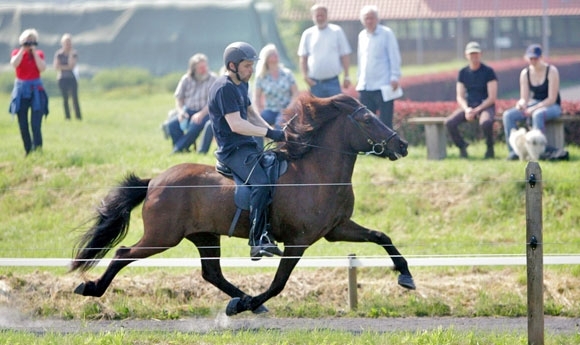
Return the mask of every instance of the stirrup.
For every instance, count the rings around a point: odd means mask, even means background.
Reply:
[[[266,230],[265,229],[259,239],[259,243],[263,245],[266,244],[271,244],[275,246],[277,246],[277,244],[274,237]]]
[[[272,257],[275,255],[279,256],[283,256],[283,252],[274,244],[270,243],[266,243],[266,244],[261,243],[257,246],[252,246],[251,249],[250,255],[252,260],[255,261],[260,260],[262,256]]]
[[[258,242],[255,246],[251,246],[251,250],[250,255],[252,260],[257,261],[255,260],[260,260],[262,256],[271,257],[275,255],[279,256],[283,256],[283,252],[279,249],[276,243],[273,238],[269,235],[267,231],[264,231],[261,236]]]

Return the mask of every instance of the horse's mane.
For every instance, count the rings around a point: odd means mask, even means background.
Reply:
[[[342,94],[328,98],[317,98],[307,93],[303,93],[294,100],[283,112],[283,125],[285,129],[287,141],[276,150],[288,160],[298,160],[313,148],[310,145],[316,145],[317,133],[326,124],[330,121],[340,116],[344,116],[361,105],[357,100],[350,96]]]

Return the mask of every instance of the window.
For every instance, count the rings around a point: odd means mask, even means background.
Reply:
[[[470,29],[469,36],[474,39],[481,40],[487,39],[487,35],[489,30],[489,23],[488,19],[479,18],[475,18],[470,20],[469,25],[470,23]]]

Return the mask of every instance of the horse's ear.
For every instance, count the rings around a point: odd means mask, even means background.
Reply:
[[[348,104],[347,100],[351,98],[343,94],[339,94],[334,96],[329,99],[330,103],[330,104],[333,108],[334,109],[339,111],[344,109],[346,104]]]

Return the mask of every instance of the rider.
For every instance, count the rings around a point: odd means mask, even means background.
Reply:
[[[273,190],[265,172],[259,162],[262,151],[253,137],[267,137],[277,142],[286,140],[283,131],[274,129],[253,109],[248,93],[248,82],[253,73],[254,63],[258,58],[256,51],[250,44],[243,42],[234,42],[226,47],[223,57],[227,73],[219,77],[212,86],[209,93],[209,113],[218,147],[216,153],[217,159],[233,171],[238,177],[246,182],[251,187],[250,208],[250,217],[251,227],[249,237],[249,242],[252,260],[258,260],[263,256],[283,255],[281,251],[268,234],[267,206],[271,203]]]

